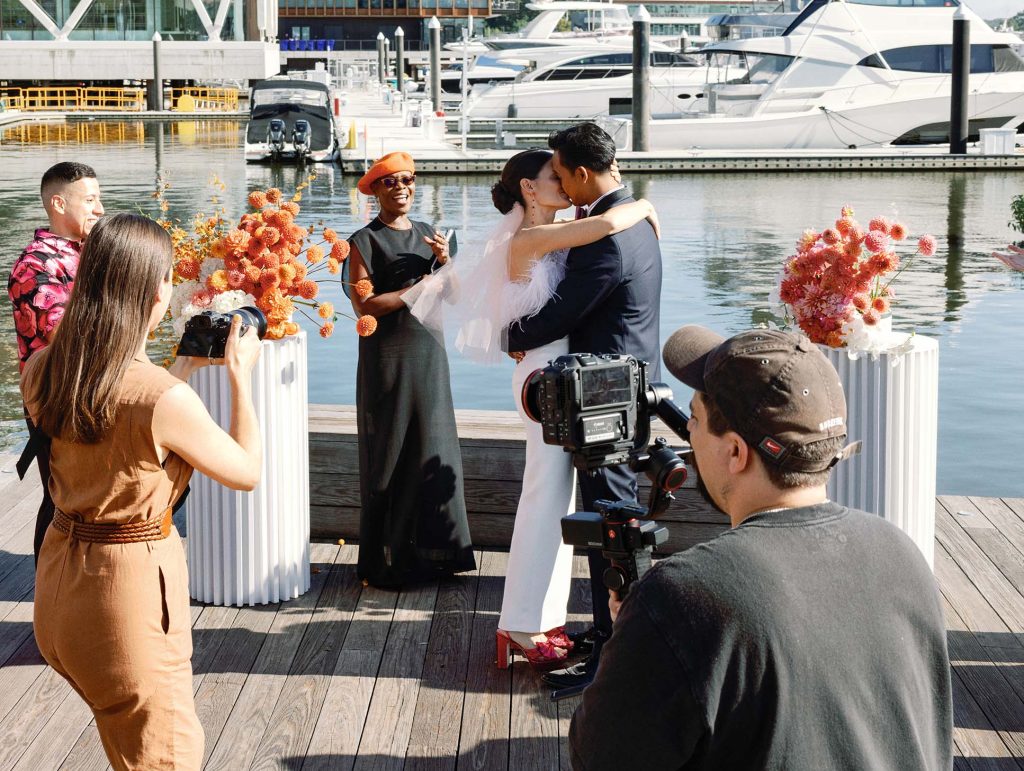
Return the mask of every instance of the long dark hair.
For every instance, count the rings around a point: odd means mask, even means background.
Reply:
[[[503,215],[511,211],[515,203],[525,206],[520,182],[524,179],[533,180],[537,178],[544,165],[550,161],[553,156],[551,151],[539,148],[532,148],[516,154],[509,159],[503,168],[499,182],[492,186],[491,192],[494,205]]]
[[[161,282],[168,277],[173,262],[173,248],[168,234],[154,221],[138,214],[122,213],[100,219],[85,242],[73,290],[46,357],[35,380],[36,386],[31,398],[37,405],[37,424],[48,436],[85,444],[100,442],[113,425],[123,377],[148,333],[148,323]]]

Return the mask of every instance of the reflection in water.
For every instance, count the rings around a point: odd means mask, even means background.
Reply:
[[[957,312],[967,300],[963,288],[963,277],[962,264],[965,240],[964,236],[966,192],[966,179],[964,174],[954,174],[950,176],[947,227],[947,242],[948,250],[945,274],[946,301],[945,312],[945,321],[952,321],[956,319]]]
[[[1006,226],[1007,205],[1020,186],[1018,171],[978,173],[798,173],[686,174],[663,176],[626,175],[624,181],[637,197],[648,197],[660,211],[665,282],[662,298],[662,339],[683,323],[699,323],[730,334],[767,319],[768,296],[802,229],[830,224],[845,203],[853,206],[861,222],[876,215],[899,216],[915,237],[928,231],[940,239],[936,256],[916,259],[897,280],[896,327],[938,337],[941,346],[939,492],[1024,496],[1024,482],[1010,460],[1024,454],[1024,437],[1005,435],[1004,427],[1018,421],[1024,408],[1024,358],[1017,350],[992,368],[993,353],[1006,348],[1006,330],[1016,323],[1024,281],[989,257],[990,250],[1013,239]],[[244,164],[240,122],[212,120],[157,123],[96,121],[0,129],[0,234],[0,275],[4,276],[35,227],[44,223],[36,182],[56,160],[79,160],[96,167],[108,212],[140,209],[155,215],[154,179],[161,168],[171,185],[167,192],[171,218],[189,221],[198,209],[210,211],[211,175],[228,185],[221,197],[232,220],[242,214],[247,191],[274,186],[290,192],[311,167]],[[499,216],[491,204],[489,176],[440,176],[418,174],[414,218],[459,232],[460,261],[472,262]],[[353,233],[374,215],[369,200],[355,192],[355,177],[330,166],[315,166],[318,176],[303,195],[301,225],[323,222],[343,234]],[[310,338],[310,399],[315,402],[354,404],[357,340],[350,321],[342,319],[331,339]],[[512,409],[511,362],[485,368],[451,355],[453,394],[459,408]],[[0,448],[12,448],[23,428],[10,304],[0,302]],[[320,297],[343,309],[350,307],[338,284],[323,284]],[[980,410],[975,396],[982,387],[996,409]],[[162,355],[172,341],[164,330],[154,353]],[[672,380],[676,398],[685,403],[690,392]]]

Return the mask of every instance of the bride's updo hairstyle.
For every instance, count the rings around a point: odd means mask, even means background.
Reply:
[[[496,209],[503,214],[509,213],[517,202],[525,207],[525,202],[522,194],[521,183],[523,179],[533,180],[537,178],[543,166],[549,162],[554,155],[551,151],[538,148],[532,148],[521,152],[511,157],[504,166],[499,182],[493,185],[491,190],[492,200]]]

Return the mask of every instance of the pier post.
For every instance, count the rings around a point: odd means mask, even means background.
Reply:
[[[950,154],[966,154],[967,140],[969,132],[968,107],[970,60],[970,22],[961,4],[954,15],[953,28],[950,133]]]
[[[155,32],[152,38],[153,48],[153,77],[151,81],[148,96],[148,109],[152,111],[163,111],[163,84],[160,71],[160,51],[161,37],[159,32]]]
[[[385,85],[387,73],[387,64],[385,54],[385,45],[384,47],[385,37],[383,32],[378,32],[377,39],[378,74],[380,84]]]
[[[441,26],[436,16],[432,16],[428,23],[430,58],[430,86],[433,110],[435,114],[442,109],[441,94],[441,65],[440,61],[441,41]]]
[[[403,87],[404,83],[404,29],[400,26],[395,29],[396,81],[396,86],[400,96],[404,96],[404,91]]]
[[[649,151],[650,93],[650,15],[644,6],[639,5],[633,17],[633,84],[632,107],[632,150],[637,151]]]

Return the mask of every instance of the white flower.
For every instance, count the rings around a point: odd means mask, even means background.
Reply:
[[[253,296],[240,290],[230,290],[221,293],[214,296],[211,307],[215,312],[222,313],[240,308],[247,305],[255,305],[256,301]]]

